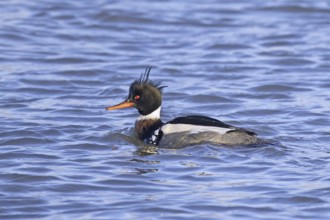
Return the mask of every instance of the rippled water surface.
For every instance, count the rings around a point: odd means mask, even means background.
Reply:
[[[0,120],[0,219],[242,219],[330,219],[330,118],[330,1],[314,1],[283,0],[275,1],[181,1],[113,1],[107,0],[85,1],[43,0],[35,1],[14,0],[0,2]],[[230,124],[252,130],[272,143],[258,147],[227,147],[207,145],[192,146],[181,149],[143,149],[130,134],[138,113],[134,110],[106,112],[104,107],[120,102],[127,95],[129,83],[140,75],[149,64],[153,66],[151,78],[165,84],[162,112],[163,122],[184,114],[199,114],[211,116]]]

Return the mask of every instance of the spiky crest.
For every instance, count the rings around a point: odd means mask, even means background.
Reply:
[[[142,86],[150,85],[153,86],[161,91],[162,91],[163,87],[164,88],[168,86],[162,86],[160,82],[157,82],[149,80],[149,78],[150,72],[152,68],[153,67],[149,66],[145,69],[145,72],[141,74],[141,75],[139,79],[134,81],[131,85],[131,86],[135,84],[140,84]]]

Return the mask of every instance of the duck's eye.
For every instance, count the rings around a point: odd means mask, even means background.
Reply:
[[[139,100],[140,98],[139,94],[138,96],[137,94],[134,98],[134,100]]]

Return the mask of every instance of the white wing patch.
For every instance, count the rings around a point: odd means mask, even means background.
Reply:
[[[227,133],[228,131],[235,130],[235,128],[226,128],[211,126],[194,125],[188,124],[167,124],[163,126],[162,126],[161,130],[162,130],[164,134],[168,134],[182,132],[196,133],[205,132],[214,132],[222,135],[223,134]]]

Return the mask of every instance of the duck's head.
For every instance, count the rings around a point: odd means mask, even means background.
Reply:
[[[112,106],[106,108],[106,110],[113,110],[125,108],[129,108],[133,107],[137,109],[140,114],[145,116],[150,114],[156,110],[161,107],[162,101],[162,89],[166,86],[161,86],[161,84],[150,81],[149,78],[151,67],[148,67],[138,80],[131,83],[129,90],[128,98],[124,101],[116,105]]]

